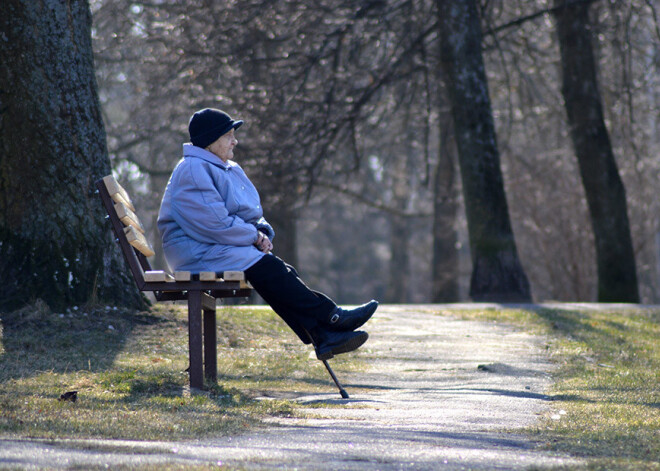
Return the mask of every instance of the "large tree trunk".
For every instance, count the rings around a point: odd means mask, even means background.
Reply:
[[[457,244],[458,238],[456,225],[457,207],[456,194],[457,190],[455,170],[456,154],[456,148],[450,112],[441,111],[439,120],[440,130],[440,138],[439,161],[434,180],[433,230],[432,295],[432,302],[455,302],[459,300],[459,265]]]
[[[0,164],[0,309],[13,309],[41,297],[53,309],[91,302],[101,302],[130,307],[144,307],[144,301],[128,274],[117,248],[114,244],[94,184],[96,179],[110,173],[110,169],[94,74],[90,31],[91,17],[87,1],[44,0],[40,1],[3,0],[0,5]]]
[[[510,222],[500,163],[484,65],[481,53],[481,31],[476,2],[472,0],[437,0],[440,23],[442,69],[448,80],[449,97],[451,104],[464,194],[473,268],[470,287],[470,296],[477,301],[496,301],[525,302],[531,299],[529,283],[520,263]]]
[[[602,106],[597,84],[596,67],[591,41],[588,12],[589,3],[573,3],[555,11],[556,23],[561,55],[562,89],[571,134],[587,199],[595,239],[598,277],[598,302],[639,302],[636,268],[628,217],[625,190],[619,175],[603,116]],[[554,0],[558,8],[565,4],[565,0]]]

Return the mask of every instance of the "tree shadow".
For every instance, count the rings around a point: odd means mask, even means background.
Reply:
[[[108,370],[113,364],[116,356],[123,349],[135,326],[162,322],[162,320],[146,312],[125,311],[107,307],[80,308],[61,313],[52,313],[46,305],[38,302],[19,310],[7,313],[0,313],[0,383],[35,376],[44,372],[67,373],[83,370],[93,372]]]
[[[537,304],[502,305],[507,308],[519,308],[534,312],[547,325],[555,331],[571,340],[587,343],[595,339],[602,339],[608,345],[617,345],[623,349],[634,348],[633,344],[627,341],[621,336],[616,334],[617,331],[630,331],[629,327],[622,323],[612,320],[604,320],[600,319],[595,323],[587,311],[579,311],[572,308],[564,308],[560,306],[554,306],[550,307]]]
[[[544,373],[536,369],[524,368],[515,367],[504,363],[496,362],[497,363],[483,364],[478,365],[477,369],[480,371],[507,376],[520,377],[537,377],[543,375]]]

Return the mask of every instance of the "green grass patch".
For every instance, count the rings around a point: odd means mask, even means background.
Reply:
[[[255,307],[226,307],[218,309],[218,384],[207,384],[204,392],[191,394],[188,385],[188,336],[186,307],[173,305],[157,305],[149,312],[135,313],[104,307],[73,309],[63,313],[52,313],[42,303],[18,311],[0,314],[0,434],[6,437],[164,439],[184,439],[240,433],[260,426],[267,417],[300,415],[299,409],[292,399],[303,394],[333,391],[334,387],[320,362],[310,357],[311,347],[303,345],[278,317],[270,309]],[[356,361],[347,358],[334,361],[336,369],[345,371],[356,368]],[[77,391],[77,402],[58,400],[66,391]],[[255,399],[261,396],[271,397],[268,401]]]
[[[489,310],[450,313],[462,317],[517,325],[533,332],[549,335],[551,356],[559,366],[554,376],[555,382],[552,392],[553,404],[550,412],[540,424],[527,431],[546,448],[588,458],[584,469],[603,470],[618,469],[641,470],[660,469],[660,311],[648,309],[604,310],[543,309],[527,310]]]

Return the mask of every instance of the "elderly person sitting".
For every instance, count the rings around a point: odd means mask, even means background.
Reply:
[[[373,301],[351,310],[342,309],[326,296],[307,287],[299,277],[295,269],[271,253],[273,248],[274,230],[264,218],[258,192],[239,165],[233,161],[233,149],[238,143],[234,133],[243,123],[220,110],[207,108],[194,113],[189,122],[190,142],[183,145],[183,157],[176,166],[167,185],[160,208],[158,223],[167,262],[176,270],[186,270],[195,273],[202,271],[244,271],[247,279],[259,294],[305,343],[313,342],[318,359],[325,360],[339,354],[356,350],[368,339],[368,333],[356,330],[375,313],[378,303]]]

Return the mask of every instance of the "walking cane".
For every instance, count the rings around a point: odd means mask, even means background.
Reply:
[[[341,384],[330,366],[326,360],[322,358],[322,362],[332,378],[338,389],[342,398],[346,399],[350,398],[348,394]],[[307,330],[303,328],[304,331],[308,337],[310,341],[316,350],[316,345],[311,335]]]

